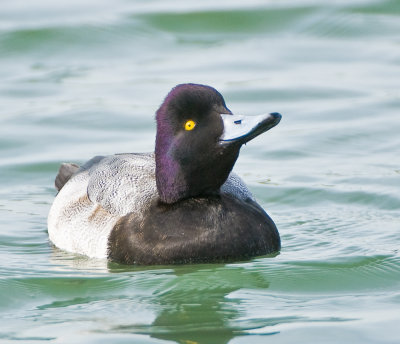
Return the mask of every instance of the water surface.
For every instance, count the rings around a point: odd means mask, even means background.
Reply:
[[[118,0],[53,2],[41,0],[31,4],[19,0],[2,2],[0,13],[0,286],[0,342],[109,343],[398,343],[400,315],[400,115],[400,6],[398,0],[315,1],[162,1]],[[171,87],[184,81],[209,84],[220,90],[232,112],[253,115],[264,112],[280,111],[284,116],[279,126],[244,147],[235,168],[276,223],[282,236],[282,250],[277,257],[259,257],[250,261],[225,264],[142,267],[122,266],[67,253],[54,248],[47,239],[46,216],[56,193],[53,184],[60,161],[81,163],[98,154],[152,151],[155,133],[154,113]]]

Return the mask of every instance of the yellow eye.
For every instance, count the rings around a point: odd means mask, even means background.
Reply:
[[[188,120],[187,122],[186,120],[185,126],[185,130],[189,131],[193,130],[196,124],[193,120]]]

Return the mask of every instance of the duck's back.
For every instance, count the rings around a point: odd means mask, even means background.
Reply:
[[[145,154],[118,154],[105,157],[101,157],[99,161],[92,164],[90,161],[81,168],[88,170],[89,176],[87,191],[89,197],[91,201],[99,204],[106,210],[115,215],[124,215],[131,212],[135,213],[142,212],[144,208],[150,204],[157,196],[157,192],[155,180],[155,162],[153,153]]]
[[[59,248],[72,252],[98,258],[106,258],[109,238],[111,232],[119,219],[130,213],[134,217],[141,217],[158,198],[155,177],[155,161],[153,152],[145,154],[118,154],[104,157],[100,156],[93,158],[77,170],[64,185],[60,185],[60,190],[51,208],[48,219],[48,228],[50,240]],[[221,193],[228,194],[242,200],[253,199],[252,195],[242,180],[232,172],[228,179],[221,188]]]

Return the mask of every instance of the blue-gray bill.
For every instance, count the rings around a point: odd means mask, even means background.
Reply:
[[[275,126],[280,122],[282,116],[277,112],[253,116],[249,116],[226,114],[220,114],[224,124],[224,131],[220,139],[221,144],[226,144],[234,142],[238,142],[245,143]]]

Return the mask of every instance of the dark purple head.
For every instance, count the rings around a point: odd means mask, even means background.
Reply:
[[[234,116],[227,107],[221,93],[208,86],[192,84],[181,84],[172,89],[156,113],[157,131],[155,152],[156,160],[156,179],[157,187],[161,201],[167,203],[173,203],[186,198],[219,193],[220,188],[227,178],[238,156],[241,145],[274,126],[279,122],[281,116],[277,113],[252,117]]]

